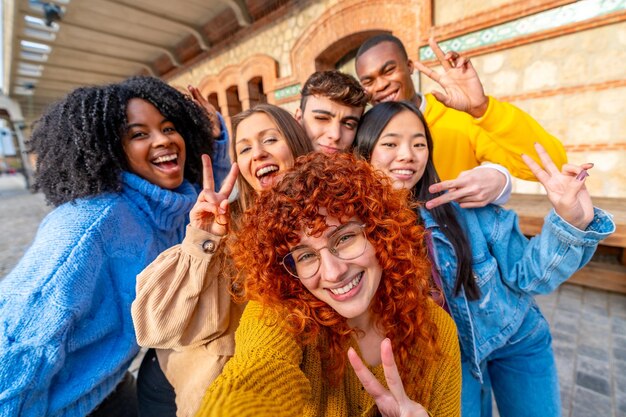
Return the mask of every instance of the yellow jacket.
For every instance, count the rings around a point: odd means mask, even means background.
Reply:
[[[521,158],[521,154],[527,154],[540,163],[533,145],[535,141],[543,145],[559,169],[567,160],[564,148],[560,141],[545,131],[533,118],[513,105],[489,97],[489,103],[486,113],[480,119],[475,119],[469,114],[446,107],[431,94],[427,94],[424,115],[432,134],[434,143],[433,162],[441,180],[455,179],[463,171],[471,169],[487,161],[502,165],[508,169],[513,176],[523,179],[537,181]]]
[[[235,355],[224,368],[223,372],[207,391],[197,416],[279,416],[372,416],[378,413],[372,397],[364,390],[349,363],[342,382],[339,386],[330,386],[323,376],[320,357],[316,346],[300,346],[294,337],[277,325],[273,325],[277,320],[267,310],[264,318],[260,319],[262,307],[258,302],[249,302],[244,312],[235,336]],[[443,356],[426,370],[419,388],[405,383],[405,389],[409,397],[424,406],[433,417],[460,416],[461,365],[456,327],[450,316],[431,301],[426,305],[438,329],[437,339]],[[380,382],[386,386],[382,365],[369,368]],[[412,368],[410,363],[400,365]],[[419,369],[410,369],[415,373]],[[419,345],[414,348],[419,351]],[[358,350],[355,342],[353,346]]]

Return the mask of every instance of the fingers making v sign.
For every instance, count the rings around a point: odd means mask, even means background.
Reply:
[[[587,170],[592,168],[594,164],[584,164],[580,166],[569,164],[564,164],[560,172],[542,146],[536,142],[535,147],[543,168],[527,155],[522,155],[523,160],[546,190],[548,198],[554,207],[557,214],[570,224],[584,231],[594,217],[594,211],[591,198],[584,184],[587,176]]]
[[[348,349],[348,358],[357,376],[361,382],[364,388],[373,398],[378,408],[378,410],[383,417],[428,417],[427,411],[418,403],[410,399],[406,393],[394,358],[390,339],[386,338],[381,343],[381,358],[385,377],[389,390],[386,389],[367,368],[353,348]]]
[[[429,44],[439,62],[443,66],[444,73],[439,73],[418,61],[414,61],[414,66],[422,73],[436,82],[444,89],[444,92],[434,91],[432,93],[438,100],[446,106],[461,111],[466,112],[476,118],[481,117],[485,114],[489,102],[477,73],[469,59],[453,51],[444,53],[432,36],[429,40]]]
[[[228,225],[230,218],[228,199],[232,191],[239,171],[236,163],[232,164],[231,169],[228,175],[225,179],[219,192],[215,191],[212,166],[210,157],[205,154],[202,155],[203,171],[203,188],[199,194],[196,202],[190,213],[190,222],[192,226],[211,233],[218,236],[222,236],[226,234],[228,230]]]

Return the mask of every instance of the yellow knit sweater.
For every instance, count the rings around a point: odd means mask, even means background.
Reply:
[[[260,320],[262,308],[257,302],[250,302],[247,306],[235,336],[236,344],[235,356],[226,364],[223,372],[207,391],[197,416],[358,416],[375,416],[378,412],[372,397],[365,391],[349,364],[340,386],[330,386],[323,377],[320,356],[315,347],[301,347],[292,336],[278,326],[269,324],[276,321],[268,314]],[[433,417],[460,416],[461,365],[456,327],[449,315],[430,301],[427,308],[438,328],[438,338],[442,356],[440,360],[431,364],[424,374],[420,387],[404,386],[410,398],[424,406]],[[369,368],[381,383],[386,386],[382,365]],[[408,364],[399,364],[399,366],[409,366],[412,372],[419,372]]]

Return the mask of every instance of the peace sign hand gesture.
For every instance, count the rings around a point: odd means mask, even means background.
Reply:
[[[386,380],[389,390],[384,387],[367,368],[352,347],[348,351],[348,358],[357,376],[365,389],[374,399],[379,411],[383,417],[428,417],[427,411],[419,404],[411,400],[406,394],[394,359],[390,340],[387,338],[381,342],[381,357]]]
[[[482,117],[486,112],[489,102],[477,73],[469,59],[453,51],[444,53],[432,36],[428,42],[445,72],[441,74],[426,66],[418,61],[414,62],[415,67],[422,73],[436,82],[443,88],[445,92],[433,91],[432,94],[442,103],[446,106],[461,111],[466,112],[476,118]]]
[[[584,164],[580,166],[569,164],[564,164],[560,172],[543,147],[535,142],[535,148],[542,163],[543,168],[527,155],[522,155],[523,160],[546,190],[548,198],[554,207],[557,214],[570,224],[584,231],[594,217],[594,211],[591,198],[584,184],[588,169],[592,168],[593,164]]]
[[[228,175],[225,179],[219,192],[215,192],[215,188],[212,169],[211,160],[208,155],[202,154],[203,172],[203,188],[200,193],[195,204],[190,213],[190,222],[192,226],[218,236],[222,236],[226,234],[228,230],[228,224],[230,219],[228,198],[232,192],[238,173],[238,167],[236,163],[232,164],[231,169]]]

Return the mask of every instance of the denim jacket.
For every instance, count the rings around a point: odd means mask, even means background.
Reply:
[[[551,292],[589,261],[599,242],[616,229],[611,215],[598,208],[594,208],[594,218],[585,231],[581,231],[565,221],[552,210],[545,218],[542,233],[529,240],[521,233],[515,212],[491,205],[476,209],[463,209],[455,204],[457,218],[464,229],[471,244],[473,272],[482,297],[474,301],[468,300],[462,288],[456,297],[453,290],[456,277],[457,260],[453,248],[430,213],[423,208],[419,210],[425,226],[431,233],[434,249],[433,260],[438,266],[447,302],[458,329],[462,356],[472,364],[472,374],[482,382],[480,363],[491,353],[505,344],[517,331],[530,307],[534,305],[533,295]]]

